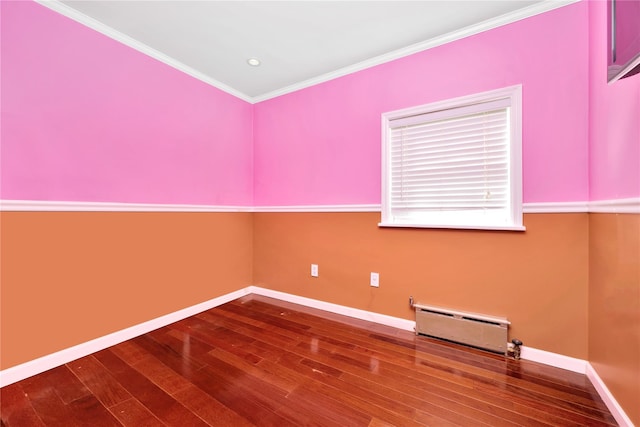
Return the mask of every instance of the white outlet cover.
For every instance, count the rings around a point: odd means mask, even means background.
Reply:
[[[316,264],[311,264],[311,276],[314,277],[318,277],[319,272],[318,271],[318,265]]]
[[[379,287],[379,273],[373,272],[371,272],[370,279],[370,286],[375,287]]]

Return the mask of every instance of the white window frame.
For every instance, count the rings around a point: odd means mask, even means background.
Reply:
[[[380,226],[386,227],[476,229],[491,230],[509,230],[524,231],[522,216],[522,85],[516,85],[495,90],[427,104],[415,107],[384,113],[382,119],[382,210]],[[508,203],[508,212],[498,220],[490,218],[480,210],[441,213],[436,211],[424,212],[417,211],[408,219],[394,218],[392,214],[391,197],[391,128],[402,121],[415,121],[415,116],[425,116],[424,122],[434,121],[442,117],[460,117],[470,114],[466,111],[480,104],[488,104],[496,102],[503,105],[507,105],[508,111],[509,152],[508,179],[509,198]]]

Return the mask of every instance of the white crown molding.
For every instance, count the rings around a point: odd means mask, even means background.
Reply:
[[[216,88],[249,103],[254,103],[253,99],[249,96],[217,80],[212,78],[197,70],[141,42],[95,19],[90,17],[67,5],[58,0],[34,0],[38,3],[73,20],[82,24],[98,32],[138,51]]]
[[[23,211],[36,212],[40,211],[49,212],[250,212],[252,207],[234,206],[193,205],[183,204],[153,204],[131,203],[101,202],[54,201],[5,200],[0,200],[0,211]]]
[[[586,371],[586,375],[589,379],[599,395],[617,422],[622,427],[632,427],[634,426],[631,420],[622,408],[618,403],[613,395],[598,374],[594,367],[589,363],[587,363]]]
[[[41,373],[53,368],[115,345],[178,321],[250,294],[252,286],[247,287],[177,311],[130,327],[56,352],[24,363],[4,370],[0,371],[0,388],[5,386]]]
[[[381,55],[301,82],[251,98],[253,103],[261,102],[325,82],[369,68],[389,62],[451,42],[500,27],[505,25],[575,3],[580,0],[554,0],[537,3],[532,5],[458,30]]]
[[[640,197],[635,198],[631,198],[608,200],[593,201],[589,202],[589,212],[594,213],[630,213],[634,214],[640,213]]]
[[[575,3],[580,0],[556,0],[540,2],[519,10],[496,17],[471,26],[393,51],[347,67],[273,91],[253,97],[245,94],[131,37],[66,5],[58,0],[35,0],[36,2],[124,44],[225,92],[252,104],[270,99],[369,68],[398,59],[451,42],[559,8]]]
[[[255,206],[252,208],[252,212],[381,212],[381,204],[351,204],[349,205],[302,205],[272,206]]]

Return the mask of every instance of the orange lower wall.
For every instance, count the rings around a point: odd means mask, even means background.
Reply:
[[[1,217],[2,237],[2,314],[2,369],[111,333],[252,284],[343,305],[409,319],[415,318],[407,303],[409,295],[424,303],[508,317],[512,322],[511,336],[520,338],[528,346],[580,358],[587,359],[588,214],[525,214],[526,232],[507,232],[378,228],[379,213],[177,213],[3,212]],[[381,286],[377,289],[368,286],[370,271],[381,273]],[[320,278],[310,278],[309,264],[319,263]]]
[[[512,322],[510,336],[520,338],[527,346],[583,359],[587,358],[588,259],[588,214],[526,214],[524,220],[527,232],[378,228],[380,213],[255,213],[254,218],[254,285],[356,308],[408,319],[416,318],[407,303],[410,295],[422,303],[506,317]],[[380,288],[369,287],[369,273],[380,272]],[[310,263],[319,263],[319,278],[310,278]]]
[[[178,310],[242,288],[252,284],[252,217],[250,213],[186,213],[2,212],[0,218],[1,248],[1,370]]]
[[[640,426],[640,215],[632,214],[590,214],[589,341],[589,359],[592,365],[634,424]]]

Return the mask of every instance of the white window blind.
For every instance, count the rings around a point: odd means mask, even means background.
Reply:
[[[498,91],[383,115],[384,136],[383,165],[383,217],[381,225],[452,227],[461,228],[509,228],[522,229],[521,210],[520,133],[519,116],[515,121],[513,115],[520,112],[519,99]]]

